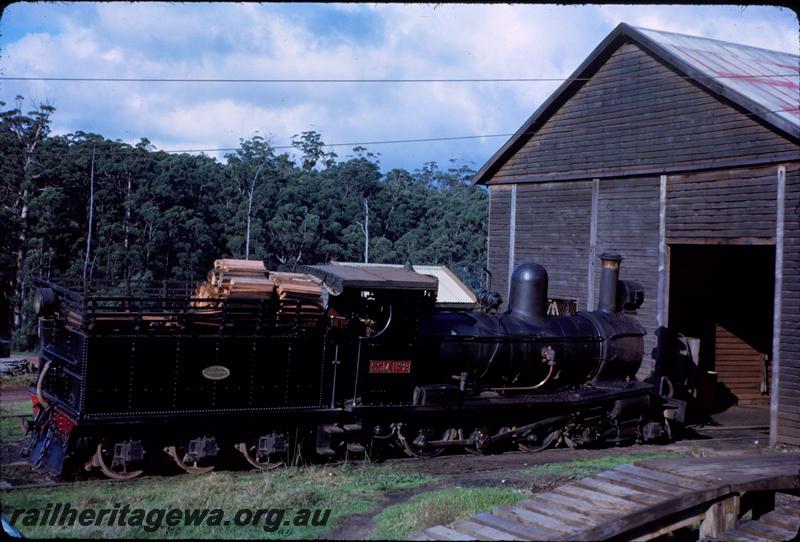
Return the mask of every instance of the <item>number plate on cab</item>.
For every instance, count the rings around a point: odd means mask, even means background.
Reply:
[[[411,367],[411,360],[371,360],[369,366],[369,373],[374,374],[406,374],[410,373]]]

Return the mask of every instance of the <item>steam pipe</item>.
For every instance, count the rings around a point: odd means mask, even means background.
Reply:
[[[42,391],[45,376],[47,372],[50,367],[51,361],[47,361],[42,368],[38,377],[35,392],[36,397],[39,402],[45,410],[49,407],[49,403],[44,399]]]
[[[616,312],[617,306],[617,284],[619,277],[619,271],[622,258],[619,254],[604,253],[600,255],[601,263],[601,279],[597,309],[599,311]]]
[[[553,375],[555,369],[555,365],[551,365],[545,378],[537,384],[532,386],[512,387],[506,387],[488,388],[492,391],[499,392],[511,392],[528,391],[535,390],[541,387],[548,382]]]

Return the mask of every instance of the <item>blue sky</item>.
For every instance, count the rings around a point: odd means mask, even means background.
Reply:
[[[5,8],[0,24],[0,75],[13,76],[236,78],[464,78],[567,77],[618,22],[742,43],[798,54],[798,22],[795,14],[786,8],[722,6],[543,5],[309,4],[16,3]],[[18,93],[30,103],[48,100],[58,109],[53,119],[54,132],[91,131],[132,143],[145,136],[162,150],[235,147],[241,139],[257,134],[270,138],[274,145],[288,145],[293,134],[316,129],[330,143],[513,133],[557,86],[557,82],[350,84],[241,84],[25,82],[0,81],[0,100],[11,104]],[[371,151],[381,153],[381,166],[413,169],[431,160],[446,165],[451,158],[471,162],[476,169],[502,145],[506,138],[483,138],[471,140],[370,146]],[[344,158],[350,151],[340,146],[334,150]]]

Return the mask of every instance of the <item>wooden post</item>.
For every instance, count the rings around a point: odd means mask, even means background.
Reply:
[[[775,247],[775,273],[773,318],[772,363],[770,399],[770,433],[769,440],[770,446],[776,446],[778,438],[779,388],[780,370],[781,328],[783,248],[784,243],[785,195],[785,179],[786,167],[780,165],[777,169],[776,190],[776,224]]]
[[[707,511],[705,517],[700,526],[699,539],[713,538],[717,538],[725,532],[736,528],[738,524],[738,519],[740,504],[740,497],[737,495],[732,495],[724,500],[713,504]]]
[[[486,264],[485,269],[491,273],[490,268],[490,263],[489,259],[491,252],[492,218],[492,211],[494,196],[494,191],[492,186],[488,186],[488,216],[486,232],[486,249],[485,258]],[[489,289],[486,283],[492,282],[489,278],[490,275],[486,275],[486,282],[483,286]]]
[[[515,248],[516,226],[516,206],[517,186],[515,183],[511,188],[510,216],[509,221],[509,239],[508,262],[508,271],[507,292],[506,299],[510,299],[510,295],[511,275],[512,275],[515,263]]]
[[[667,175],[660,175],[660,182],[659,207],[659,234],[658,257],[657,298],[656,302],[657,324],[658,327],[667,326],[668,314],[668,276],[666,234]]]
[[[595,274],[597,239],[598,206],[599,202],[599,178],[592,179],[592,190],[591,211],[590,228],[589,251],[588,274],[587,294],[586,303],[586,310],[592,310],[596,305],[594,287],[595,282],[594,278]]]
[[[740,505],[740,512],[745,513],[750,510],[752,520],[757,520],[764,515],[774,511],[775,507],[775,491],[751,491],[742,493]]]

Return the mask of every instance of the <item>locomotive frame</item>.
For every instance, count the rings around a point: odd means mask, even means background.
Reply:
[[[659,440],[669,431],[662,412],[673,406],[655,393],[652,385],[633,379],[642,357],[642,329],[629,313],[644,302],[639,285],[618,280],[619,256],[604,255],[600,307],[569,317],[546,317],[547,271],[531,263],[519,266],[507,312],[498,315],[491,304],[476,312],[435,311],[436,279],[415,273],[412,268],[372,270],[332,266],[300,266],[295,270],[315,278],[326,287],[322,303],[310,305],[286,299],[202,299],[193,297],[194,284],[177,282],[109,284],[36,281],[41,344],[40,370],[32,392],[35,415],[28,423],[31,463],[61,475],[96,468],[113,479],[136,478],[162,450],[180,469],[192,473],[208,472],[222,454],[235,449],[254,468],[271,469],[281,464],[301,440],[318,456],[367,455],[382,445],[394,445],[411,456],[430,457],[456,447],[477,454],[514,445],[533,451],[558,443],[576,446],[602,441]]]

